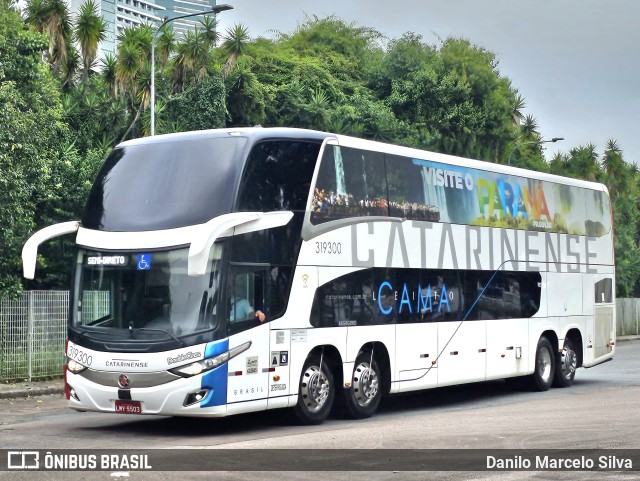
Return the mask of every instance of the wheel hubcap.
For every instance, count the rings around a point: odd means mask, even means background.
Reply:
[[[564,348],[561,357],[561,365],[562,373],[565,379],[571,379],[576,371],[577,365],[577,356],[574,350]]]
[[[546,349],[542,349],[539,354],[538,365],[538,372],[542,380],[546,382],[550,381],[551,375],[551,369],[552,365],[551,360],[551,353]]]
[[[320,370],[318,366],[309,366],[303,376],[301,387],[301,394],[307,409],[312,412],[317,412],[324,406],[328,398],[330,387],[328,379],[324,373]]]
[[[379,380],[377,372],[371,368],[369,364],[365,362],[362,362],[355,368],[353,376],[353,390],[355,399],[360,406],[366,406],[376,397],[379,387]]]

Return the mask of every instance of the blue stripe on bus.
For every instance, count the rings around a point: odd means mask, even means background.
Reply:
[[[201,408],[224,405],[227,403],[227,391],[228,369],[228,363],[225,364],[203,374],[201,384],[202,389],[206,389],[210,390],[209,394],[201,401],[200,406]],[[205,359],[217,356],[229,350],[229,342],[226,338],[225,340],[208,343],[205,349]]]

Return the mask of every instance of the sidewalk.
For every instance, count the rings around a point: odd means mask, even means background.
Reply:
[[[62,378],[56,379],[43,381],[23,382],[0,382],[0,399],[28,398],[52,394],[64,394],[64,382]]]
[[[9,382],[0,381],[0,399],[27,398],[52,394],[64,394],[64,382],[62,378],[50,380],[27,382]],[[635,336],[621,336],[617,338],[617,342],[634,341],[640,340],[640,335]]]

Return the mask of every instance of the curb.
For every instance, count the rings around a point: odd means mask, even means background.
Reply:
[[[0,399],[6,399],[27,398],[47,395],[56,394],[64,394],[64,390],[63,386],[48,386],[46,387],[22,388],[17,388],[4,391],[0,391]]]
[[[640,335],[629,335],[627,336],[617,336],[616,340],[619,341],[623,342],[626,341],[631,341],[640,340]]]

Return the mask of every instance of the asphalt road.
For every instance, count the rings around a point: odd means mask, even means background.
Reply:
[[[305,427],[296,425],[289,411],[269,412],[218,419],[186,419],[75,412],[67,409],[65,400],[56,395],[24,400],[0,400],[0,449],[151,449],[156,448],[307,449],[319,452],[324,449],[531,449],[640,449],[640,341],[630,341],[618,344],[616,357],[613,361],[588,370],[579,369],[573,387],[540,393],[529,392],[501,381],[445,388],[384,399],[377,415],[370,419],[356,421],[332,419],[319,426]],[[300,471],[280,473],[218,473],[215,479],[304,479],[319,477],[326,479],[525,479],[638,479],[640,473],[557,472],[463,473],[367,473],[357,472],[322,474]],[[23,479],[111,479],[125,477],[124,473],[60,473],[27,473]],[[128,479],[169,479],[161,473],[143,473],[131,472]],[[180,473],[180,479],[203,479],[196,472]],[[14,473],[0,473],[0,478],[21,479]]]

